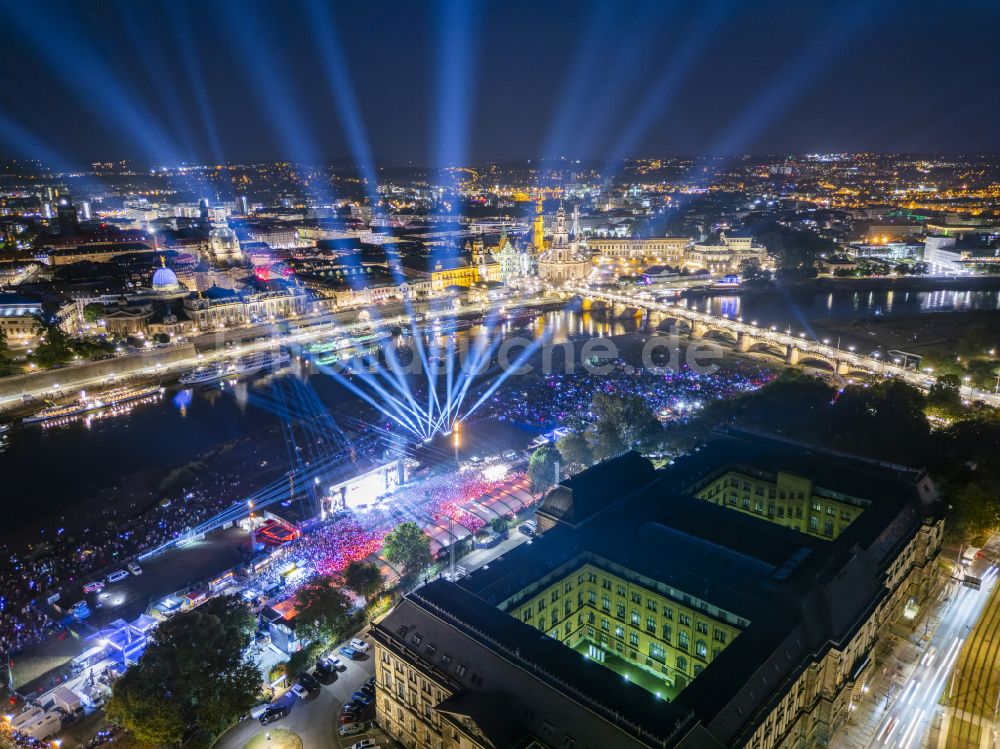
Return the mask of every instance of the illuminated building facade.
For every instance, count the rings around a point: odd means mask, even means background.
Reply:
[[[740,265],[744,260],[753,259],[763,263],[767,260],[766,250],[762,247],[757,246],[749,235],[729,235],[721,231],[718,240],[698,243],[694,244],[685,255],[684,266],[693,269],[704,268],[713,273],[730,273],[738,271]]]
[[[900,617],[919,617],[924,600],[936,590],[943,507],[934,487],[923,472],[836,455],[777,441],[736,435],[718,438],[659,472],[636,453],[627,453],[567,479],[549,493],[537,512],[540,536],[454,584],[440,579],[408,595],[374,630],[377,685],[377,720],[405,746],[433,748],[523,746],[601,747],[749,747],[753,749],[827,747],[873,674],[880,640]]]
[[[656,237],[652,238],[588,238],[588,247],[598,258],[619,259],[634,259],[638,260],[651,259],[670,265],[678,266],[683,264],[688,249],[692,244],[691,239],[686,237]]]
[[[538,256],[538,274],[541,279],[556,284],[568,281],[572,282],[585,280],[589,275],[593,266],[591,253],[581,242],[579,237],[577,208],[574,212],[574,224],[578,229],[572,233],[566,224],[565,208],[561,205],[557,211],[552,235],[549,241],[545,243],[545,250]]]
[[[192,294],[183,303],[184,312],[200,330],[222,329],[271,320],[295,317],[312,310],[312,299],[305,289],[298,287],[290,287],[284,290],[260,292],[241,292],[213,287],[205,291]]]

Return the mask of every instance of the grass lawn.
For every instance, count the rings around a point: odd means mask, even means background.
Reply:
[[[287,729],[277,728],[269,731],[265,730],[255,736],[248,742],[244,745],[243,749],[302,749],[303,745],[301,738],[295,733]]]

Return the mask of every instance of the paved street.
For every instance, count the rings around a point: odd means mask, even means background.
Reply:
[[[340,707],[374,672],[374,661],[370,651],[352,662],[342,658],[348,669],[339,673],[334,681],[324,684],[319,692],[302,701],[289,691],[275,700],[275,704],[289,705],[292,712],[285,718],[264,728],[257,720],[245,719],[225,733],[215,745],[215,749],[241,749],[253,737],[274,728],[282,728],[295,731],[301,738],[306,749],[340,749],[368,736],[385,735],[377,731],[358,735],[341,741],[335,730]]]
[[[895,650],[877,670],[868,686],[868,691],[852,711],[850,722],[836,733],[830,745],[852,749],[867,749],[871,747],[905,749],[936,745],[935,739],[945,709],[938,703],[949,688],[953,668],[962,644],[983,610],[999,571],[996,565],[981,559],[973,569],[983,580],[982,590],[976,590],[962,586],[955,581],[945,582],[937,608],[928,613],[926,621],[913,632],[899,625],[892,632],[898,639]]]
[[[134,355],[135,367],[114,377],[116,384],[133,383],[144,380],[171,380],[187,370],[215,361],[234,358],[273,348],[277,345],[288,346],[299,346],[371,325],[365,312],[371,314],[371,310],[353,309],[332,313],[320,313],[288,321],[291,329],[288,333],[273,332],[262,340],[237,341],[230,347],[221,346],[222,335],[216,345],[192,355],[162,363],[142,365],[144,358],[170,349],[152,349],[143,356]],[[106,387],[110,382],[107,373],[94,376],[80,375],[77,368],[66,367],[52,373],[38,372],[30,382],[38,385],[26,384],[15,393],[0,394],[0,411],[21,407],[24,398],[29,397],[40,400],[59,392],[69,395],[84,390]],[[375,313],[375,318],[382,326],[407,325],[412,322],[412,315],[393,305]],[[424,315],[425,320],[453,317],[455,310],[430,310],[426,302],[412,304],[414,311]],[[461,315],[483,314],[501,305],[496,303],[463,305]],[[553,303],[554,297],[543,295],[519,298],[516,303],[522,307]]]

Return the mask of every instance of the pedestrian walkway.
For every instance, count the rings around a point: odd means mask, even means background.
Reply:
[[[939,591],[933,606],[915,628],[901,621],[897,622],[888,635],[893,648],[881,658],[878,652],[860,699],[852,703],[847,723],[841,726],[831,740],[830,745],[847,749],[867,749],[872,743],[889,710],[902,693],[903,688],[917,664],[925,653],[947,606],[949,586],[945,584]]]

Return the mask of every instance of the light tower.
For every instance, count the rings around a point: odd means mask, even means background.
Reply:
[[[251,551],[253,554],[256,550],[256,541],[254,519],[254,504],[252,500],[248,500],[250,532],[251,544]]]

